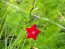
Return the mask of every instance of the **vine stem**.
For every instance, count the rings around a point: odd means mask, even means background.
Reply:
[[[33,0],[32,4],[32,8],[30,10],[30,17],[34,8],[35,2],[37,0]]]

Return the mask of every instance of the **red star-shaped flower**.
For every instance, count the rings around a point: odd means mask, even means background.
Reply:
[[[41,31],[37,29],[35,24],[30,27],[32,28],[26,28],[27,34],[27,38],[33,38],[35,41],[37,36],[40,32]]]

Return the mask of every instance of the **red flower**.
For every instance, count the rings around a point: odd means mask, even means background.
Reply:
[[[33,38],[35,41],[37,36],[40,32],[41,31],[37,29],[35,24],[30,27],[32,28],[26,28],[27,34],[27,38]]]

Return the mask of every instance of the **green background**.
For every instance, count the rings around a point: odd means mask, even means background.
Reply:
[[[0,0],[0,49],[37,49],[35,48],[40,49],[65,49],[65,0]],[[41,31],[36,40],[30,39],[26,39],[26,33],[27,35],[25,28],[30,27],[34,24],[36,24],[38,29]]]

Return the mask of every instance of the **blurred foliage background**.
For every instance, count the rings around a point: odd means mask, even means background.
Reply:
[[[65,49],[65,0],[0,0],[0,49]],[[26,39],[26,33],[27,35],[25,28],[28,27],[32,27],[30,26],[34,24],[36,24],[39,30],[41,30],[41,33],[40,33],[35,41],[32,39]]]

